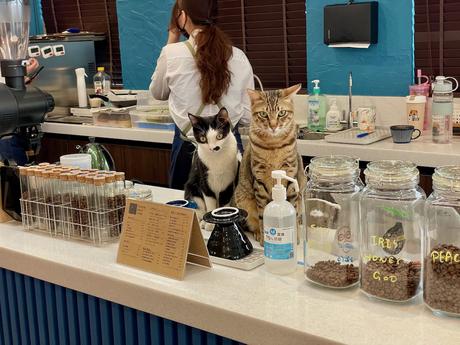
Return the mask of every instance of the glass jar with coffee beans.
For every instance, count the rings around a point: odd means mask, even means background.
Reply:
[[[460,186],[460,166],[447,166],[436,169],[433,178],[433,192],[427,200],[425,209],[426,219],[425,249],[424,268],[424,302],[434,313],[460,317],[460,311]]]
[[[401,161],[379,161],[369,163],[365,172],[367,186],[362,192],[360,200],[361,238],[361,290],[370,297],[396,302],[408,301],[415,297],[420,291],[421,259],[421,248],[424,225],[424,208],[426,196],[423,190],[418,186],[419,178],[419,171],[413,163]]]
[[[329,156],[313,158],[310,163],[308,173],[309,180],[303,194],[306,213],[305,263],[305,276],[308,281],[330,288],[346,288],[356,285],[359,281],[359,196],[364,184],[360,180],[359,161],[348,156]]]

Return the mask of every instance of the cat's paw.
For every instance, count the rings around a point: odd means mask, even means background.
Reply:
[[[260,231],[257,231],[253,233],[254,235],[255,240],[259,242],[262,247],[264,244],[264,237],[261,233]]]

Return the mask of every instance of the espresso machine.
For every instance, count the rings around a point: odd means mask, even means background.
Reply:
[[[0,65],[1,75],[5,80],[5,84],[0,83],[0,139],[12,135],[18,136],[25,152],[38,152],[41,136],[40,125],[44,120],[44,115],[54,109],[54,100],[51,95],[33,86],[26,86],[25,81],[29,34],[30,10],[29,0],[0,0]],[[0,177],[2,196],[2,207],[10,215],[17,219],[20,212],[19,201],[19,185],[17,175],[17,169],[10,162],[1,162],[6,165],[0,168]]]

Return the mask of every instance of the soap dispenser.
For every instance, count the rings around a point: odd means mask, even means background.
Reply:
[[[295,271],[297,263],[296,255],[297,233],[297,217],[295,208],[287,199],[286,187],[282,183],[283,179],[293,183],[296,192],[299,192],[299,186],[296,180],[288,176],[285,171],[281,170],[272,171],[272,178],[277,180],[276,184],[272,189],[272,196],[273,200],[265,207],[263,216],[264,236],[264,254],[266,267],[269,272],[282,275],[291,273]]]
[[[332,103],[329,111],[327,112],[326,117],[326,130],[332,132],[336,132],[342,130],[342,126],[340,122],[341,120],[341,114],[338,108],[335,97],[331,101]]]
[[[319,86],[320,80],[314,80],[311,82],[315,85],[313,89],[313,94],[309,96],[308,103],[309,108],[308,125],[308,129],[315,131],[324,131],[326,126],[326,122],[327,104],[326,97],[320,93],[321,91]]]

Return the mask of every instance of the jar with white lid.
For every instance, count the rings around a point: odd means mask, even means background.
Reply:
[[[363,187],[360,177],[359,161],[348,156],[326,156],[311,159],[308,169],[308,176],[309,180],[303,194],[305,205],[306,229],[304,259],[305,276],[307,280],[319,285],[331,288],[346,288],[356,285],[359,281],[359,195]]]
[[[424,302],[434,313],[460,317],[460,192],[460,166],[445,166],[436,169],[433,178],[433,192],[427,200],[425,210],[427,222],[425,239],[424,284]]]
[[[368,164],[365,173],[367,186],[363,191],[360,198],[361,242],[360,246],[361,252],[361,290],[370,297],[396,302],[402,302],[409,301],[420,292],[421,254],[422,237],[424,226],[424,208],[426,196],[423,190],[418,186],[419,180],[419,171],[413,163],[401,161],[376,161]]]

